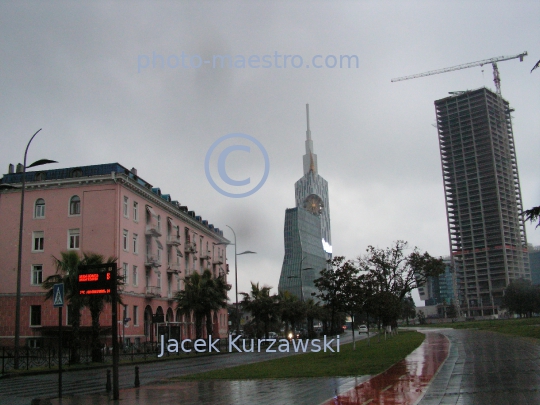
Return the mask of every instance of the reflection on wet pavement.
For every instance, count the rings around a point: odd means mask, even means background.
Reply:
[[[397,363],[384,372],[355,387],[344,393],[339,394],[336,398],[327,401],[323,405],[357,405],[363,404],[407,405],[416,403],[423,394],[437,371],[447,358],[450,344],[447,338],[438,333],[427,333],[424,343],[403,360]]]

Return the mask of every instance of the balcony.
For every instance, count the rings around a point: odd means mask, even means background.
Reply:
[[[145,293],[145,297],[150,298],[157,297],[161,297],[161,289],[160,287],[152,286],[147,286],[146,289]]]
[[[157,237],[159,237],[163,234],[161,234],[161,230],[159,229],[157,224],[153,223],[148,223],[146,226],[145,235]]]
[[[169,291],[167,295],[167,299],[170,301],[174,300],[176,295],[178,291]]]
[[[180,241],[180,237],[176,235],[169,235],[167,238],[167,245],[175,246],[179,246],[181,244]]]
[[[148,267],[160,267],[161,265],[160,261],[157,256],[158,255],[148,254],[147,254],[145,258],[145,266]]]
[[[219,256],[215,258],[214,257],[213,264],[216,265],[220,265],[224,263],[224,259],[222,255]]]
[[[203,253],[202,253],[200,258],[206,260],[210,260],[211,258],[211,251],[209,250],[205,253],[207,254]]]
[[[178,263],[170,263],[168,266],[167,273],[170,274],[176,274],[180,273],[181,267],[182,266]]]
[[[186,242],[184,248],[185,253],[197,253],[196,246],[196,244],[191,242]]]

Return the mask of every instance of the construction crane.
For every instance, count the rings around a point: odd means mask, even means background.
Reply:
[[[523,61],[524,57],[528,55],[526,51],[520,54],[511,56],[502,56],[470,63],[455,66],[436,70],[430,71],[423,73],[402,77],[392,79],[391,82],[395,82],[433,75],[442,73],[474,67],[478,66],[482,66],[488,64],[492,64],[493,70],[494,81],[496,89],[496,93],[500,96],[501,94],[500,81],[501,83],[499,72],[497,65],[497,62],[505,61],[519,58],[521,63]]]

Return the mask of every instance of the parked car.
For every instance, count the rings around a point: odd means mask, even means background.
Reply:
[[[274,339],[278,338],[278,334],[275,332],[269,332],[269,337],[270,339]]]
[[[359,334],[364,333],[368,334],[368,327],[365,325],[360,325],[358,329]]]

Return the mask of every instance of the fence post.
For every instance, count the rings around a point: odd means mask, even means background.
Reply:
[[[107,376],[106,387],[106,391],[109,392],[111,391],[111,385],[112,387],[111,380],[111,371],[109,370],[107,370]]]
[[[140,385],[139,372],[139,368],[137,365],[135,368],[135,381],[134,383],[135,387],[139,387]]]
[[[131,346],[131,361],[135,360],[134,359],[134,346]]]
[[[30,349],[27,345],[26,350],[26,370],[29,370],[29,349]]]
[[[5,356],[5,349],[6,348],[2,347],[2,374],[6,373],[5,372],[5,366],[4,362]]]
[[[49,370],[51,367],[51,356],[50,345],[48,345],[48,360]]]

